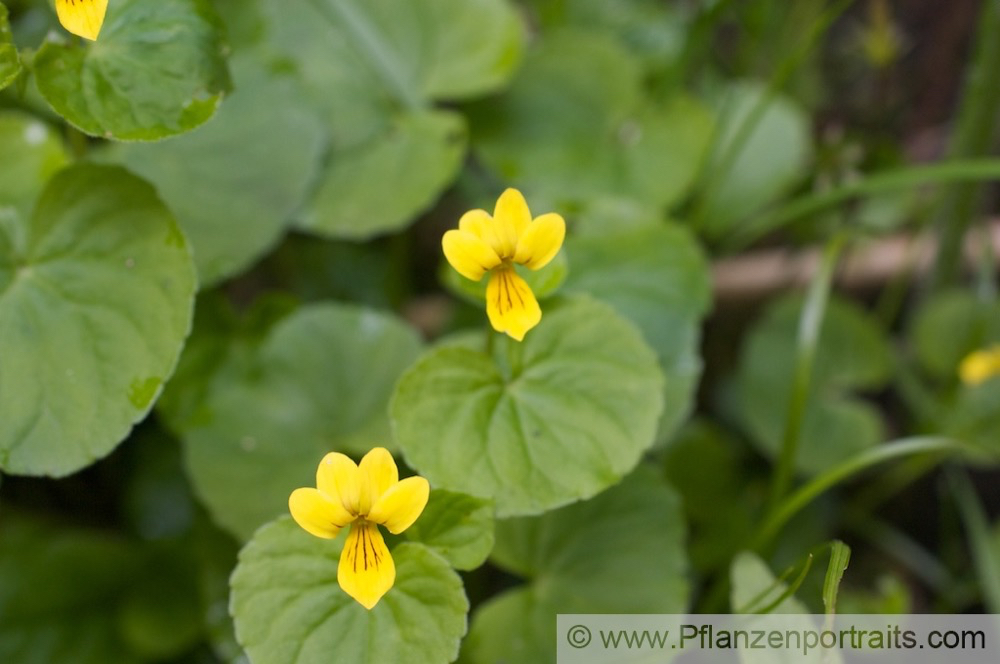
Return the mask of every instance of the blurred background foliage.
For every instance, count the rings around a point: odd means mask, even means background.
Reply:
[[[957,367],[966,354],[1000,342],[996,280],[1000,2],[912,0],[112,0],[100,40],[87,46],[61,32],[49,0],[5,0],[0,6],[0,521],[0,660],[23,662],[232,662],[254,649],[261,661],[310,661],[337,647],[348,661],[395,661],[414,633],[410,661],[551,661],[556,612],[726,612],[791,583],[782,611],[824,611],[824,571],[851,559],[836,600],[839,612],[1000,612],[999,379],[963,385]],[[385,601],[399,617],[375,623],[396,639],[367,651],[350,606],[315,600],[335,618],[297,633],[298,654],[275,655],[263,634],[274,616],[300,626],[312,615],[294,601],[311,587],[293,560],[329,577],[339,552],[297,539],[284,515],[288,491],[311,483],[313,465],[332,448],[357,456],[383,444],[440,488],[414,532],[393,540],[401,579]],[[483,353],[482,289],[444,266],[439,240],[467,208],[488,208],[506,185],[521,188],[535,213],[560,211],[570,227],[562,255],[530,280],[547,313],[521,347],[503,338]],[[521,403],[497,422],[488,417],[507,384],[526,370]],[[490,472],[472,471],[477,460],[507,438],[519,447]],[[52,288],[15,289],[30,268]]]

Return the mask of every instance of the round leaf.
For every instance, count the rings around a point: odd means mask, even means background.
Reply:
[[[5,5],[0,4],[0,91],[13,82],[21,71],[22,67],[18,52],[13,40],[8,18],[8,11]]]
[[[756,554],[744,551],[735,556],[730,569],[731,585],[731,602],[733,611],[762,608],[787,591],[787,584],[777,580],[765,562]],[[773,609],[771,613],[782,614],[807,614],[812,612],[792,595],[786,598]]]
[[[456,569],[471,570],[480,566],[487,558],[494,545],[494,530],[493,507],[492,502],[463,494],[434,488],[424,510],[417,521],[405,531],[407,538],[424,544],[446,559]]]
[[[11,206],[25,219],[29,218],[32,209],[38,196],[51,176],[68,162],[68,155],[60,138],[48,125],[33,116],[15,111],[1,111],[0,116],[0,152],[4,157],[0,162],[0,207]]]
[[[273,47],[293,63],[313,101],[330,126],[333,143],[329,169],[321,180],[315,203],[307,208],[301,228],[326,236],[360,239],[400,229],[431,204],[455,176],[464,158],[467,134],[463,116],[431,108],[435,99],[460,99],[494,90],[508,79],[517,61],[524,33],[517,14],[505,0],[290,0],[281,3],[266,3]]]
[[[719,116],[718,137],[706,168],[712,179],[705,193],[702,221],[707,231],[714,236],[721,236],[730,230],[734,224],[785,192],[807,173],[812,153],[809,116],[797,103],[787,97],[776,95],[764,102],[763,111],[748,131],[744,127],[768,92],[763,85],[745,81],[733,84],[718,100]]]
[[[648,467],[642,467],[618,485],[588,501],[571,505],[538,517],[513,519],[497,523],[497,545],[492,558],[497,564],[528,579],[527,585],[504,593],[484,604],[476,613],[464,653],[473,663],[507,661],[542,662],[555,661],[556,613],[683,613],[687,608],[689,590],[684,542],[684,522],[678,495]]]
[[[690,410],[701,371],[700,346],[701,321],[710,306],[711,292],[708,264],[701,249],[688,231],[677,226],[658,224],[619,231],[570,237],[565,251],[571,261],[565,291],[589,294],[611,305],[640,329],[648,343],[656,350],[666,377],[665,402],[658,439],[663,440],[678,426]],[[607,225],[615,229],[610,218]]]
[[[540,324],[521,343],[498,336],[494,358],[458,343],[446,343],[425,354],[400,380],[391,406],[396,438],[409,463],[437,487],[495,499],[498,516],[533,514],[593,495],[610,486],[635,466],[643,452],[651,446],[662,405],[663,374],[657,367],[655,354],[643,341],[638,331],[609,307],[585,297],[547,308]]]
[[[396,570],[395,585],[370,612],[341,590],[337,581],[337,571],[344,535],[332,541],[311,537],[286,516],[260,529],[240,553],[239,562],[231,578],[231,612],[235,620],[237,637],[255,664],[301,664],[335,660],[358,663],[411,662],[415,664],[442,664],[455,660],[460,639],[465,634],[468,605],[459,576],[441,558],[419,543],[402,543],[391,551]]]
[[[289,77],[275,75],[251,58],[240,58],[233,63],[237,89],[221,108],[217,119],[188,135],[155,144],[122,144],[112,149],[110,157],[153,182],[177,216],[191,242],[202,286],[243,271],[279,239],[317,174],[325,145],[325,132],[319,119],[304,103],[296,85]],[[260,100],[274,100],[273,105]]]
[[[857,306],[845,300],[831,298],[826,309],[817,347],[798,451],[797,468],[803,473],[816,474],[881,441],[883,437],[883,426],[876,409],[850,394],[856,390],[882,388],[890,377],[890,348],[883,332],[872,318]],[[775,303],[751,332],[742,352],[737,382],[739,413],[752,438],[766,454],[776,456],[781,447],[791,395],[801,298],[791,297]]]
[[[337,153],[322,179],[314,200],[302,217],[300,228],[323,236],[360,240],[399,229],[411,222],[417,213],[428,207],[455,176],[463,160],[466,146],[466,130],[463,118],[455,113],[434,111],[404,115],[382,134],[363,144]]]
[[[54,176],[40,197],[30,224],[15,220],[0,227],[0,418],[5,423],[0,438],[0,467],[9,473],[62,476],[80,469],[110,452],[126,436],[133,423],[145,416],[174,367],[190,325],[196,280],[190,254],[175,221],[148,184],[118,167],[82,165],[66,169]]]
[[[121,0],[110,7],[99,40],[87,46],[48,40],[34,57],[34,70],[40,92],[58,113],[85,133],[121,140],[156,140],[190,130],[212,117],[229,83],[221,25],[208,0]]]
[[[386,408],[395,380],[418,355],[421,343],[413,329],[387,315],[353,306],[328,304],[307,306],[274,324],[263,339],[237,347],[222,359],[204,386],[195,374],[192,389],[204,389],[197,415],[179,423],[193,485],[218,523],[237,536],[246,540],[259,525],[286,511],[289,494],[298,487],[314,485],[315,468],[326,452],[339,451],[359,456],[375,446],[387,446],[390,436]]]
[[[711,136],[711,117],[700,103],[681,96],[662,106],[643,99],[640,64],[604,32],[561,31],[542,38],[505,96],[471,105],[474,149],[485,162],[506,179],[556,201],[588,202],[612,195],[633,198],[656,207],[677,202],[693,181]]]

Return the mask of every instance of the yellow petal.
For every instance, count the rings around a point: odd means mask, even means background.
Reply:
[[[500,247],[494,247],[502,258],[513,258],[518,244],[518,240],[531,222],[531,213],[523,196],[517,189],[509,188],[501,194],[497,201],[493,218]]]
[[[56,0],[56,11],[60,22],[67,31],[90,40],[96,40],[101,29],[105,17],[108,0]]]
[[[289,498],[289,510],[295,521],[305,530],[314,536],[330,539],[336,537],[340,529],[354,521],[354,516],[348,513],[338,501],[331,500],[316,489],[310,488],[299,488],[292,492]]]
[[[538,270],[550,262],[558,252],[561,247],[565,237],[565,223],[562,217],[554,212],[540,216],[531,223],[520,237],[514,257],[514,261],[534,270]]]
[[[361,481],[360,503],[359,504],[360,514],[365,515],[369,514],[371,508],[387,490],[398,482],[398,469],[391,455],[385,448],[377,447],[367,453],[362,459],[359,466]]]
[[[389,551],[376,525],[369,522],[359,522],[352,526],[340,558],[338,569],[338,581],[341,588],[370,611],[393,585],[395,578],[395,567]]]
[[[503,255],[504,243],[499,235],[500,227],[489,213],[481,209],[474,209],[464,214],[459,221],[459,230],[466,231],[473,234],[487,244],[501,260],[512,257],[512,255]]]
[[[422,512],[426,505],[429,495],[429,484],[424,477],[415,476],[402,480],[393,486],[381,496],[368,515],[370,520],[385,526],[392,534],[398,534],[412,525]]]
[[[450,230],[442,237],[442,247],[446,258],[453,268],[465,277],[474,281],[479,281],[485,272],[499,265],[501,261],[495,251],[480,237],[466,230]]]
[[[968,385],[978,385],[995,376],[1000,375],[1000,345],[987,349],[975,351],[964,358],[959,367],[959,374],[962,382]]]
[[[525,333],[539,323],[541,316],[541,310],[528,284],[511,268],[503,268],[494,271],[491,275],[487,288],[486,298],[487,302],[487,311],[491,324],[495,330],[506,333],[513,338],[519,341],[523,340]]]
[[[322,459],[317,470],[316,479],[317,488],[331,500],[339,502],[345,510],[355,516],[359,514],[361,482],[361,473],[354,461],[342,453],[329,453]]]

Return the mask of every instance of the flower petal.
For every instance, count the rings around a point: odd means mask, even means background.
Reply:
[[[339,502],[345,510],[355,516],[359,514],[361,475],[358,467],[353,460],[341,453],[329,453],[322,459],[317,470],[316,479],[317,488],[331,500]]]
[[[107,8],[108,0],[56,0],[56,11],[60,22],[68,32],[90,40],[96,40],[103,24]]]
[[[959,367],[959,374],[963,383],[974,386],[982,383],[991,378],[1000,374],[1000,344],[987,349],[975,351],[964,358]]]
[[[539,323],[541,316],[541,310],[528,284],[511,268],[502,268],[493,272],[488,283],[486,296],[488,317],[495,330],[506,333],[513,338],[519,341],[523,340],[525,333]]]
[[[341,588],[370,611],[395,582],[395,566],[384,540],[376,525],[369,522],[359,522],[352,526],[340,558],[338,569],[338,581]]]
[[[485,272],[499,265],[501,261],[498,255],[482,238],[471,232],[464,230],[450,230],[442,237],[442,247],[446,258],[453,268],[465,277],[474,281],[479,281]]]
[[[398,482],[398,469],[390,453],[385,448],[377,447],[367,453],[362,459],[359,466],[361,481],[360,501],[359,507],[361,515],[368,515],[372,507],[387,490]]]
[[[304,530],[317,537],[329,539],[336,537],[340,529],[354,521],[355,517],[346,511],[340,503],[327,497],[315,488],[299,488],[292,492],[289,498],[289,509],[293,518]]]
[[[519,238],[531,222],[532,217],[526,201],[520,191],[509,187],[501,195],[497,201],[493,218],[500,247],[496,252],[503,258],[513,258],[517,247]]]
[[[514,257],[514,261],[534,270],[542,268],[553,259],[561,247],[565,237],[565,222],[559,214],[549,213],[540,216],[531,223],[520,237]]]
[[[394,534],[399,534],[413,524],[422,512],[428,500],[430,490],[428,481],[424,477],[415,476],[404,479],[393,486],[381,496],[372,508],[368,517],[371,521],[386,526],[389,531]]]
[[[497,254],[500,259],[504,258],[503,253],[504,245],[501,238],[498,234],[500,228],[489,213],[481,209],[474,209],[465,213],[459,220],[459,230],[470,232],[482,240]]]

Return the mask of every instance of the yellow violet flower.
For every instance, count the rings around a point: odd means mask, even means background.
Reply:
[[[58,19],[65,29],[71,33],[93,41],[97,39],[105,17],[108,0],[55,0]]]
[[[963,383],[974,386],[980,384],[993,377],[1000,375],[1000,343],[989,348],[975,351],[964,358],[959,367],[959,374]]]
[[[458,230],[447,231],[442,240],[443,251],[448,261],[455,270],[470,280],[480,281],[486,271],[490,273],[486,294],[487,315],[494,329],[519,341],[541,320],[541,310],[529,286],[514,270],[515,262],[536,271],[549,263],[559,251],[565,236],[565,222],[559,214],[548,213],[533,219],[524,197],[517,189],[508,188],[499,198],[492,216],[484,210],[478,209],[467,212],[460,218]]]
[[[320,463],[316,478],[316,488],[298,488],[289,497],[289,508],[294,520],[311,535],[329,539],[336,537],[341,529],[350,525],[350,530],[339,560],[338,583],[342,589],[370,611],[393,585],[395,578],[395,566],[377,524],[384,525],[392,534],[398,534],[413,524],[425,507],[430,492],[427,479],[417,476],[399,480],[397,467],[390,453],[384,448],[378,447],[365,454],[359,465],[342,453],[328,453]]]

